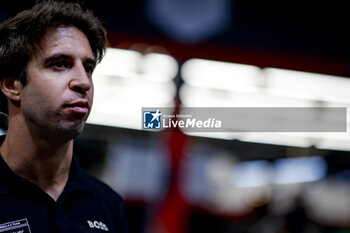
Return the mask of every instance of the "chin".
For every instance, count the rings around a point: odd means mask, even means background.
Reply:
[[[57,140],[66,142],[76,138],[81,134],[84,128],[85,122],[80,123],[82,124],[66,124],[61,126],[61,127],[54,129],[53,130],[54,140]]]
[[[80,124],[82,125],[78,125],[69,129],[66,130],[68,131],[67,134],[70,135],[71,135],[72,139],[73,139],[79,136],[83,131],[85,124],[85,123]]]

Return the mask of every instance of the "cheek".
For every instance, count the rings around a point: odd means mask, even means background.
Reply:
[[[57,102],[59,95],[58,91],[59,89],[58,87],[54,88],[49,88],[45,85],[44,84],[39,86],[32,85],[28,83],[23,90],[21,94],[22,102],[23,107],[27,109],[28,110],[30,110],[30,108],[41,109],[43,112],[46,109],[55,107],[55,102]]]
[[[47,106],[50,101],[50,99],[42,93],[38,92],[34,92],[28,91],[22,94],[22,101],[21,103],[23,111],[30,111],[35,109],[39,110],[40,109],[42,111],[47,108]]]

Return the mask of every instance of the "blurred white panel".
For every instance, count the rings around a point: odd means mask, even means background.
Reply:
[[[178,71],[178,65],[176,59],[168,55],[164,54],[152,53],[150,53],[145,55],[142,59],[142,61],[140,67],[140,72],[142,73],[142,77],[143,77],[150,80],[162,82],[166,81],[170,81],[172,79],[177,75]]]
[[[326,176],[327,170],[327,165],[326,161],[322,158],[317,156],[312,156],[314,157],[295,158],[279,159],[274,162],[275,171],[274,172],[274,177],[272,181],[275,184],[284,184],[297,183],[312,182],[320,180]]]
[[[111,77],[111,82],[101,85],[100,83],[95,85],[95,99],[103,99],[108,102],[111,101],[113,107],[113,102],[118,101],[123,101],[131,103],[136,103],[142,106],[158,106],[170,102],[174,99],[176,92],[176,87],[174,82],[168,82],[158,83],[151,82],[144,80],[118,80],[117,78]]]
[[[343,101],[350,102],[350,79],[343,77],[320,74],[305,72],[281,69],[273,68],[265,68],[264,70],[267,80],[267,86],[269,91],[273,92],[282,96],[292,96],[300,98],[312,99],[321,101]]]
[[[285,97],[273,95],[270,94],[265,92],[247,93],[240,92],[236,92],[231,95],[232,106],[237,107],[311,107],[315,104],[312,101],[301,99],[290,97]]]
[[[130,74],[137,72],[138,66],[140,61],[142,57],[142,54],[138,52],[130,50],[119,49],[113,48],[107,48],[105,56],[101,62],[96,67],[94,72],[94,76],[98,74],[99,75],[107,75],[116,76],[129,77]]]
[[[214,61],[199,59],[190,59],[184,63],[181,70],[181,74],[185,82],[193,86],[200,87],[215,88],[227,90],[247,90],[247,91],[259,89],[263,77],[261,73],[262,71],[257,66],[239,64],[224,62]]]
[[[232,106],[231,93],[227,91],[223,91],[215,90],[207,88],[201,88],[195,87],[185,84],[184,83],[181,87],[180,92],[179,91],[180,98],[184,106],[193,107],[227,107]]]
[[[317,136],[317,133],[307,133],[309,134],[303,133],[247,133],[242,135],[243,136],[239,138],[239,140],[249,142],[254,142],[267,144],[282,145],[292,146],[305,147],[309,147],[313,145],[315,140],[318,140],[311,137],[310,136],[312,135]]]
[[[346,133],[335,133],[321,134],[320,136],[321,138],[317,144],[316,143],[317,148],[324,149],[339,150],[346,151],[350,151],[350,136],[349,131],[348,129]]]
[[[257,160],[255,161],[241,162],[237,164],[236,165],[233,169],[231,176],[231,182],[233,186],[242,188],[259,187],[264,186],[270,183],[270,181],[272,173],[271,165],[268,161],[262,160]]]
[[[121,49],[111,48],[107,48],[106,54],[101,63],[97,65],[93,75],[102,75],[118,77],[129,78],[138,78],[150,80],[158,82],[164,82],[169,81],[174,78],[177,74],[179,69],[177,61],[172,56],[164,54],[154,53],[150,53],[143,55],[137,51]]]
[[[187,84],[183,84],[180,90],[180,98],[183,104],[188,107],[312,107],[316,104],[314,101],[292,97],[280,96],[273,95],[263,91],[255,92],[230,91],[226,90],[219,90],[208,88],[204,88],[191,86]]]
[[[248,142],[254,142],[267,144],[282,145],[291,146],[306,147],[315,146],[320,149],[335,150],[346,151],[350,151],[350,137],[349,133],[341,133],[343,132],[336,133],[331,132],[327,133],[245,133],[240,135],[237,139]]]

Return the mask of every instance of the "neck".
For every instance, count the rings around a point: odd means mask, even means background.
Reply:
[[[42,190],[46,192],[55,200],[57,200],[64,188],[69,176],[69,172],[72,159],[73,145],[73,141],[71,140],[64,142],[52,142],[47,139],[36,136],[30,133],[25,127],[20,130],[11,130],[11,123],[10,121],[8,133],[0,149],[0,152],[8,166],[18,175],[23,177],[39,186]]]

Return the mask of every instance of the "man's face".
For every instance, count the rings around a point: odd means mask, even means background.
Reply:
[[[80,134],[86,121],[91,109],[93,100],[93,93],[92,72],[96,63],[87,37],[81,31],[74,27],[61,27],[52,31],[48,32],[42,40],[41,49],[28,63],[27,76],[27,83],[23,88],[20,95],[20,108],[31,130],[42,136],[58,139],[70,140]]]

